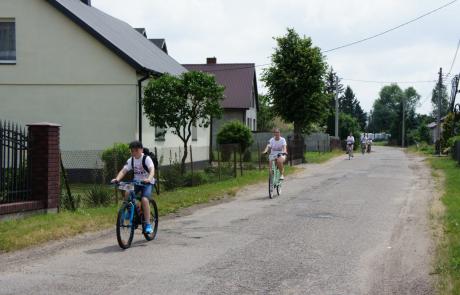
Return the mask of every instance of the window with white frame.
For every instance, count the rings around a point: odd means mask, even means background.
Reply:
[[[16,63],[16,28],[14,19],[4,18],[0,18],[0,63]]]

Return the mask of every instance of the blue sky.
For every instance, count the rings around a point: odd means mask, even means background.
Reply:
[[[170,55],[181,63],[204,63],[206,57],[215,56],[219,63],[246,62],[265,64],[270,62],[270,57],[276,44],[272,37],[284,35],[287,27],[293,27],[299,34],[311,37],[315,46],[325,50],[373,35],[412,19],[451,1],[413,0],[331,0],[327,1],[311,0],[235,0],[231,1],[215,0],[171,0],[167,1],[147,0],[92,0],[93,6],[136,27],[145,27],[149,38],[165,38]],[[353,46],[325,54],[328,64],[334,68],[341,78],[348,79],[387,81],[405,81],[436,80],[440,66],[446,73],[451,65],[460,35],[460,26],[456,18],[460,13],[460,0],[448,7],[411,24],[372,40]],[[369,111],[383,84],[342,80],[343,84],[351,86],[364,109]],[[413,85],[422,96],[419,112],[426,113],[431,111],[430,97],[434,83],[400,84],[403,89]],[[452,69],[453,74],[460,73],[460,56]],[[260,92],[265,92],[264,84],[259,82]],[[450,80],[447,80],[448,89],[450,94]],[[262,68],[257,68],[258,75],[262,72]]]

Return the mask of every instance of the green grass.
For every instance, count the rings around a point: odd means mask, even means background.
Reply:
[[[437,245],[435,263],[435,269],[434,273],[439,276],[438,289],[438,294],[460,294],[460,167],[455,160],[450,157],[439,157],[433,156],[434,148],[426,144],[418,147],[412,146],[408,148],[408,152],[415,152],[425,156],[432,169],[432,176],[442,181],[437,189],[441,189],[442,195],[441,200],[444,206],[444,212],[436,216],[440,220],[441,236],[435,236]]]
[[[428,160],[435,172],[435,177],[439,175],[439,171],[442,171],[444,178],[443,186],[444,190],[441,200],[445,207],[444,217],[442,217],[444,240],[439,243],[437,253],[436,271],[440,276],[440,288],[443,294],[460,294],[460,168],[456,162],[450,158],[446,157],[429,157]]]
[[[118,205],[112,205],[108,207],[104,207],[87,209],[80,209],[75,212],[70,212],[66,211],[56,214],[46,214],[36,215],[20,219],[0,222],[0,252],[9,252],[44,243],[53,240],[57,240],[74,236],[81,233],[96,231],[113,227],[115,223]],[[242,177],[235,178],[215,183],[202,185],[196,187],[182,188],[175,191],[166,192],[162,192],[160,196],[155,197],[158,204],[160,217],[175,212],[183,208],[198,204],[206,203],[212,200],[216,200],[235,195],[239,189],[247,185],[265,181],[267,177],[267,171],[263,170],[259,171],[253,170],[251,171],[245,171]],[[286,167],[286,174],[291,174],[297,170],[295,167]]]
[[[312,152],[306,152],[305,154],[305,158],[308,164],[309,163],[322,163],[327,161],[337,156],[343,155],[344,153],[343,151],[339,150],[334,150],[331,152],[324,153]]]

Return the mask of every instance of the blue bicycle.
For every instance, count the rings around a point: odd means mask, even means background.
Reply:
[[[153,199],[149,200],[150,204],[150,223],[152,226],[153,232],[149,234],[145,230],[145,225],[144,212],[142,212],[142,207],[140,201],[140,197],[135,195],[135,186],[139,186],[144,187],[145,185],[139,181],[135,181],[131,182],[120,182],[116,184],[117,188],[130,193],[128,199],[123,202],[118,212],[116,227],[117,240],[119,245],[122,249],[126,249],[130,247],[134,236],[134,231],[141,225],[142,232],[146,240],[149,241],[153,240],[156,236],[158,227],[158,211],[156,203]]]

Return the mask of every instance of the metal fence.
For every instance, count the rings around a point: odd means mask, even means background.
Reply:
[[[30,198],[31,191],[30,182],[30,166],[28,163],[28,137],[26,129],[14,123],[0,121],[0,204],[12,203],[26,201]]]

